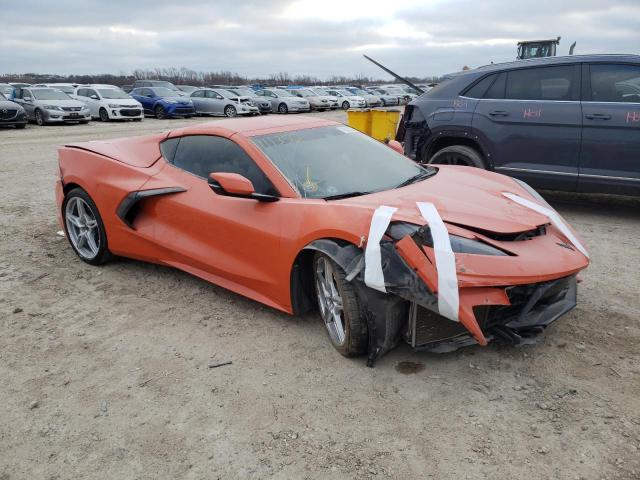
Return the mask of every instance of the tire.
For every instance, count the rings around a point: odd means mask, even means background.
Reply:
[[[26,126],[26,124],[16,124],[14,125],[16,129],[24,129]]]
[[[342,109],[344,110],[348,110],[350,107],[350,105],[348,101],[344,101],[342,104]]]
[[[41,110],[40,109],[36,109],[35,112],[34,117],[35,115],[35,120],[36,124],[40,126],[44,126],[46,123],[44,119],[44,117]]]
[[[386,103],[384,99],[381,100],[381,105],[384,107],[386,107]]]
[[[100,265],[105,263],[113,257],[108,249],[107,238],[105,228],[97,207],[87,192],[80,188],[74,188],[65,196],[62,207],[62,214],[64,222],[65,234],[73,250],[80,259],[91,265]]]
[[[224,114],[225,116],[230,118],[238,116],[237,115],[237,109],[232,105],[227,105],[224,109]]]
[[[163,106],[159,105],[157,105],[154,109],[154,113],[156,118],[159,119],[166,119],[167,117],[166,112]]]
[[[486,169],[486,165],[480,153],[476,150],[470,147],[462,145],[453,145],[439,150],[433,155],[430,158],[427,163],[432,164],[457,165]]]
[[[134,118],[133,121],[136,122],[141,122],[142,120],[142,118]]]
[[[87,124],[90,122],[87,120],[83,120],[78,123],[82,124]]]
[[[287,114],[288,112],[288,108],[286,104],[285,103],[281,103],[278,107],[278,112],[281,114]]]
[[[110,119],[107,110],[104,108],[100,108],[99,113],[99,117],[102,122],[108,122]]]
[[[345,280],[345,273],[333,260],[323,253],[317,252],[314,256],[313,266],[314,282],[321,317],[325,325],[330,340],[334,348],[344,356],[349,357],[366,354],[368,343],[368,334],[366,321],[364,315],[362,315],[357,296],[353,285]],[[336,304],[332,302],[336,299],[340,301],[342,308],[338,310]],[[337,312],[338,322],[333,312]],[[327,302],[328,297],[332,298]]]

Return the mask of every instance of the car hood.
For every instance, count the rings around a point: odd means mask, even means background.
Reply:
[[[394,189],[338,201],[352,205],[374,209],[382,205],[398,208],[392,219],[421,225],[425,223],[416,206],[416,202],[428,202],[433,203],[444,221],[450,224],[499,233],[516,233],[528,231],[548,223],[548,218],[510,200],[504,196],[502,192],[511,192],[531,200],[530,195],[510,177],[469,167],[440,166],[436,175],[414,184],[398,189]]]
[[[12,109],[23,110],[22,106],[14,102],[5,100],[0,100],[0,110],[5,109]]]
[[[190,98],[177,96],[173,97],[174,96],[170,97],[155,97],[161,100],[166,100],[177,101],[178,103],[185,104],[190,104],[192,100],[188,99]]]
[[[348,100],[355,101],[364,101],[365,99],[363,97],[355,95],[350,96],[346,97]]]
[[[87,106],[84,103],[77,100],[36,100],[36,103],[43,105],[50,105],[62,107],[81,107],[83,108]]]

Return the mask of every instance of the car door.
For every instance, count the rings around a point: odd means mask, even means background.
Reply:
[[[211,90],[207,90],[205,94],[207,103],[208,104],[209,112],[216,115],[220,115],[224,114],[224,108],[226,104],[224,97],[215,91]]]
[[[209,113],[207,107],[207,103],[205,99],[205,90],[196,90],[190,94],[190,98],[194,105],[195,110],[197,114]]]
[[[579,170],[578,187],[580,191],[626,194],[640,194],[640,102],[640,64],[591,63],[583,65],[583,131]]]
[[[22,88],[19,93],[20,97],[15,99],[25,110],[26,113],[29,120],[35,120],[35,99],[32,92],[28,89]]]
[[[272,265],[280,259],[280,240],[281,216],[278,202],[259,202],[253,199],[232,197],[215,193],[208,184],[207,178],[210,172],[227,172],[241,174],[252,181],[256,192],[279,195],[267,177],[239,145],[224,137],[209,135],[195,135],[165,140],[161,149],[168,164],[153,178],[154,184],[185,188],[185,192],[150,199],[145,208],[145,214],[135,228],[141,235],[150,237],[170,253],[172,263],[196,274],[212,275],[231,284],[228,288],[245,286],[266,296],[278,291],[278,282]]]
[[[576,64],[520,68],[494,74],[493,81],[477,104],[472,119],[472,129],[490,154],[489,158],[496,171],[520,178],[537,188],[557,189],[573,191],[577,188],[578,167],[582,119],[581,105],[579,100],[580,78],[580,67]]]
[[[82,98],[83,102],[87,104],[90,110],[92,117],[96,118],[99,116],[100,102],[98,94],[95,89],[86,89],[85,91],[86,97]]]

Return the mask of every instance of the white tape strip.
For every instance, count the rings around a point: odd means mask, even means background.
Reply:
[[[519,196],[519,195],[508,192],[502,192],[504,196],[517,203],[548,217],[552,224],[561,231],[564,236],[582,253],[589,259],[589,253],[576,237],[560,215],[554,210],[543,206],[535,202]]]
[[[372,217],[365,253],[365,284],[369,287],[380,291],[386,293],[381,257],[380,242],[390,223],[393,214],[398,208],[386,206],[381,206],[377,208]]]
[[[452,250],[449,237],[449,233],[436,208],[432,203],[416,202],[417,206],[421,214],[429,226],[434,245],[434,250],[436,265],[438,276],[438,307],[439,313],[450,320],[459,321],[458,315],[459,309],[459,297],[458,284],[455,260],[455,255]]]

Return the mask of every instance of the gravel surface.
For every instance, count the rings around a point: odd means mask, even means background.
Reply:
[[[344,359],[332,349],[317,313],[293,318],[170,268],[119,259],[103,267],[91,267],[75,257],[65,239],[57,235],[53,186],[56,173],[56,147],[62,143],[153,133],[203,120],[146,120],[141,123],[115,123],[0,130],[0,454],[0,479],[175,479],[290,478],[623,479],[640,478],[640,199],[548,193],[544,195],[582,236],[592,255],[592,264],[582,275],[578,307],[549,328],[537,345],[519,348],[494,344],[441,355],[416,353],[403,345],[381,359],[375,369],[366,368],[363,359]],[[315,115],[344,120],[343,111]]]

